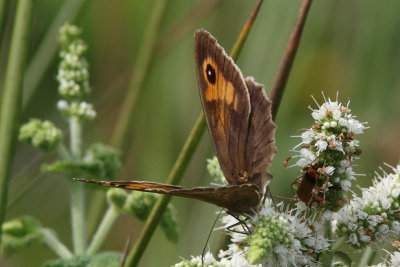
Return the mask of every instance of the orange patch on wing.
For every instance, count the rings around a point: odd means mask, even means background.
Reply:
[[[223,73],[219,70],[217,65],[213,59],[208,56],[203,62],[202,67],[204,78],[208,85],[208,86],[205,92],[205,97],[207,102],[220,100],[229,105],[233,103],[235,96],[235,89],[232,83],[224,78]],[[208,82],[206,70],[207,68],[207,64],[213,67],[216,73],[216,77],[215,84]],[[236,110],[237,105],[237,101],[235,98],[234,109]]]
[[[129,183],[117,182],[113,182],[113,185],[117,187],[133,190],[137,190],[156,189],[160,189],[168,191],[171,190],[179,188],[175,186],[170,186],[162,184],[152,183],[145,183],[147,182],[139,183]]]

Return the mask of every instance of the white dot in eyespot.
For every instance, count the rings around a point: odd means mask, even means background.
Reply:
[[[213,74],[212,73],[209,69],[207,72],[208,77],[209,76]]]

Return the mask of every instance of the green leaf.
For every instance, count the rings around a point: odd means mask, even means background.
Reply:
[[[59,259],[46,261],[43,265],[43,267],[87,267],[91,259],[90,256],[84,255],[80,255],[69,259]]]
[[[29,246],[33,241],[40,240],[41,234],[38,230],[40,227],[39,221],[31,217],[26,216],[17,219],[13,219],[4,223],[2,227],[3,234],[1,238],[2,238],[1,254],[3,258],[5,258]]]
[[[72,258],[68,259],[61,259],[51,260],[44,263],[42,267],[114,267],[119,266],[122,259],[122,254],[115,252],[103,252],[93,256],[83,255],[76,256]]]
[[[121,253],[113,252],[107,251],[109,252],[104,252],[94,255],[88,265],[88,267],[113,267],[120,266],[120,263],[122,259],[122,255]]]

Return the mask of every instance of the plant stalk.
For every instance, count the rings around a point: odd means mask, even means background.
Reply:
[[[375,258],[376,254],[376,250],[374,250],[370,247],[369,246],[364,249],[360,260],[356,266],[358,267],[362,267],[371,265],[374,258]]]
[[[94,255],[99,249],[103,243],[113,224],[118,217],[119,215],[119,210],[114,205],[110,205],[101,222],[88,248],[87,253],[89,255]]]
[[[21,106],[23,73],[29,44],[29,40],[32,10],[32,0],[19,0],[17,4],[15,22],[12,37],[10,51],[6,73],[2,102],[0,118],[0,195],[0,226],[3,223],[6,211],[8,186],[10,172],[13,156]],[[0,236],[1,234],[1,226],[0,228]]]
[[[4,34],[7,21],[9,8],[11,0],[0,0],[0,48],[1,46]]]
[[[74,249],[75,254],[84,254],[86,249],[86,241],[85,218],[85,188],[83,183],[72,183],[71,194],[71,217],[72,233]],[[72,116],[69,121],[70,131],[70,148],[72,156],[72,160],[80,160],[81,156],[82,145],[81,132],[82,131],[80,122],[78,117]]]
[[[84,211],[85,213],[84,205],[85,201],[84,196],[85,192],[84,183],[72,183],[71,194],[71,212],[72,234],[74,250],[74,253],[80,255],[84,254],[86,249],[85,222]]]
[[[270,95],[270,99],[272,100],[272,107],[271,112],[273,121],[275,121],[277,113],[290,73],[300,42],[305,23],[309,10],[311,6],[312,0],[304,0],[301,7],[298,18],[291,34],[288,42],[276,76],[273,83]]]
[[[57,254],[60,258],[65,259],[71,258],[73,256],[72,254],[66,246],[55,236],[51,230],[42,227],[41,231],[43,239],[42,240],[47,246]]]

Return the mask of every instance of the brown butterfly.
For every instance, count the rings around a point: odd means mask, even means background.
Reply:
[[[204,30],[198,30],[195,35],[195,50],[197,74],[202,104],[210,136],[223,173],[229,185],[217,188],[205,187],[196,187],[189,190],[179,186],[141,181],[103,181],[80,179],[75,180],[107,186],[197,199],[225,208],[228,212],[236,214],[254,214],[259,211],[260,205],[264,192],[264,186],[269,176],[268,172],[273,158],[276,152],[274,137],[276,127],[271,118],[271,103],[265,94],[262,85],[255,82],[252,77],[244,78],[239,69],[212,35]]]

